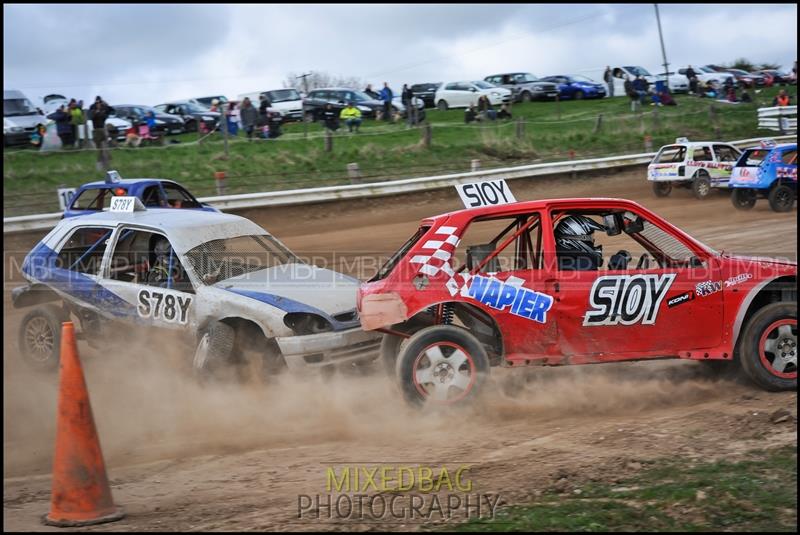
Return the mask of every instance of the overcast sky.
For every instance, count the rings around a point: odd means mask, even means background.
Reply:
[[[91,101],[98,93],[111,103],[156,104],[172,99],[222,94],[232,98],[242,93],[279,88],[289,72],[323,71],[333,75],[354,76],[379,86],[386,80],[397,91],[405,83],[475,79],[503,71],[527,71],[539,75],[582,73],[597,77],[606,64],[641,65],[655,73],[662,62],[653,4],[521,5],[102,5],[73,4],[53,5],[4,5],[4,89],[22,89],[33,102],[52,92]],[[668,61],[674,66],[729,62],[743,56],[751,61],[779,63],[789,70],[797,57],[797,4],[768,5],[691,5],[660,5]]]

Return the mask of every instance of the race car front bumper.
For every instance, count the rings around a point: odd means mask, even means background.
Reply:
[[[275,338],[289,370],[298,370],[310,367],[319,367],[361,360],[367,360],[377,357],[382,334],[375,332],[366,332],[359,328],[335,332],[329,332],[310,335],[283,337]]]

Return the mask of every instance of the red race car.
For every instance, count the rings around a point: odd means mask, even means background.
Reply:
[[[383,331],[382,357],[389,371],[398,377],[406,400],[413,404],[452,404],[475,397],[492,366],[566,365],[664,358],[698,359],[716,367],[740,366],[753,381],[769,391],[797,388],[797,312],[796,261],[734,256],[711,249],[637,203],[620,199],[588,198],[515,202],[503,181],[458,186],[468,208],[423,220],[419,229],[358,292],[358,307],[363,328]]]

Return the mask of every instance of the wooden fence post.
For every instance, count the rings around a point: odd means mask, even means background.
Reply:
[[[432,140],[432,128],[430,123],[426,123],[422,130],[422,136],[423,146],[430,149]]]
[[[603,114],[598,114],[593,133],[596,134],[600,132],[602,128],[602,124]]]
[[[324,148],[325,152],[332,152],[333,146],[333,138],[332,134],[330,130],[326,129],[325,131],[324,138]]]
[[[348,177],[351,183],[357,183],[361,181],[360,169],[358,163],[354,162],[355,163],[348,163],[346,167],[347,167]]]

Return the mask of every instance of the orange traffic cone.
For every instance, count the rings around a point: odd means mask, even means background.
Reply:
[[[64,322],[62,328],[56,446],[53,463],[52,495],[50,512],[42,518],[45,524],[62,527],[82,526],[120,520],[124,515],[123,510],[114,505],[91,409],[89,398],[78,354],[73,322]]]

